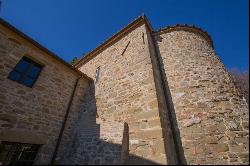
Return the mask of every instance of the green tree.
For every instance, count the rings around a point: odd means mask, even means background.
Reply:
[[[76,57],[75,57],[71,60],[70,64],[73,65],[80,60]]]

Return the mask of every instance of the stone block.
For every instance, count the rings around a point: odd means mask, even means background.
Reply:
[[[3,121],[8,123],[15,124],[17,120],[17,117],[13,115],[5,114],[0,114],[0,121]]]
[[[157,127],[155,126],[161,127],[161,123],[159,118],[155,119],[153,119],[148,121],[149,125],[149,127]]]
[[[202,121],[201,120],[199,117],[195,117],[195,119],[193,116],[193,118],[185,120],[184,123],[183,127],[184,125],[184,127],[188,127],[192,126],[196,124],[198,124]]]
[[[230,145],[229,147],[231,152],[242,153],[242,152],[246,152],[246,149],[244,145],[242,144],[238,145]]]
[[[229,149],[228,144],[222,143],[218,144],[210,144],[210,148],[211,147],[213,151],[218,152],[225,152],[229,151]]]
[[[142,140],[148,140],[154,138],[160,138],[164,137],[162,135],[162,129],[148,129],[143,131],[141,130],[136,132],[135,134],[131,135],[130,136],[131,139],[135,139],[136,138]]]
[[[162,139],[155,139],[157,140],[153,140],[153,142],[152,146],[155,150],[155,154],[159,154],[159,153],[163,154],[167,153],[165,151],[164,140]]]
[[[214,136],[207,136],[209,137],[205,137],[204,143],[211,144],[217,144],[218,142],[218,138]]]
[[[140,119],[152,119],[158,117],[159,117],[159,113],[158,110],[154,110],[156,109],[148,111],[141,112],[138,114],[136,114],[135,118]]]

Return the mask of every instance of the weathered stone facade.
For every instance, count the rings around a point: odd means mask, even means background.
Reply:
[[[100,65],[100,79],[95,84],[95,95],[98,115],[97,122],[100,126],[101,139],[106,140],[111,140],[115,143],[122,144],[123,125],[125,121],[129,124],[130,151],[130,155],[136,155],[162,164],[166,163],[166,153],[164,147],[164,142],[163,133],[160,120],[158,101],[156,91],[156,85],[154,81],[154,77],[152,61],[150,55],[146,24],[141,24],[121,39],[86,63],[79,68],[80,71],[83,71],[92,78],[95,80],[96,70]]]
[[[0,119],[0,141],[42,144],[34,164],[49,164],[55,151],[55,164],[194,164],[248,164],[249,151],[248,130],[249,117],[247,104],[238,92],[230,76],[214,51],[211,39],[207,33],[195,27],[177,25],[154,32],[145,16],[141,16],[108,40],[92,51],[75,65],[77,70],[54,57],[48,51],[5,26],[1,25],[0,30]],[[32,89],[7,79],[9,73],[24,55],[35,59],[45,66]],[[59,149],[55,150],[57,141]],[[60,130],[62,135],[61,140],[59,136]]]
[[[36,158],[35,164],[49,164],[52,156],[59,133],[70,98],[76,80],[79,76],[76,71],[74,71],[57,60],[39,49],[23,38],[8,29],[2,25],[0,25],[0,94],[0,141],[27,143],[39,144],[42,145]],[[36,60],[44,65],[43,69],[32,89],[7,78],[9,73],[23,56],[27,56]],[[87,78],[81,78],[79,87],[87,89],[89,82]],[[72,107],[76,112],[79,108],[79,102],[73,102]],[[83,100],[83,95],[76,95],[74,100]],[[78,93],[84,94],[85,93],[79,90]]]
[[[171,94],[173,100],[174,106],[186,159],[188,164],[235,164],[239,163],[244,164],[248,163],[249,146],[248,141],[248,127],[249,117],[247,104],[237,92],[231,78],[223,65],[215,53],[210,43],[203,37],[197,32],[190,32],[191,27],[167,32],[162,31],[154,35],[158,48],[159,53],[162,58],[164,69]]]

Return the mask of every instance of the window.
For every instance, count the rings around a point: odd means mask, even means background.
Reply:
[[[26,57],[23,57],[18,63],[15,67],[10,73],[8,77],[10,79],[16,81],[29,87],[32,87],[39,75],[41,71],[43,66],[31,60]]]
[[[7,165],[32,165],[39,149],[40,145],[32,144],[16,143],[6,142],[2,142],[0,145],[0,164]]]

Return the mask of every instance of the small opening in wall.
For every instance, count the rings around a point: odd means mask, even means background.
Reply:
[[[145,44],[145,42],[144,39],[145,41],[144,37],[144,33],[142,31],[142,34],[143,44]]]
[[[99,79],[100,75],[100,65],[96,70],[96,79],[95,83],[97,83]]]

